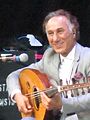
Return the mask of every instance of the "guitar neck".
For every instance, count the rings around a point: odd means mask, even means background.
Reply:
[[[65,85],[58,88],[58,91],[61,92],[73,90],[77,89],[88,88],[90,87],[90,82],[86,83],[79,83],[71,85]]]
[[[67,91],[65,92],[70,91],[77,89],[89,88],[90,86],[90,82],[86,83],[79,83],[71,85],[58,86],[58,88],[55,87],[49,88],[46,90],[45,89],[45,93],[49,96],[47,97],[51,97],[58,92],[60,92],[61,93]]]

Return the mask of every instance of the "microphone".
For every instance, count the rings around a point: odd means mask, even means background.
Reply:
[[[28,61],[29,58],[27,54],[25,53],[23,53],[18,56],[15,55],[11,56],[1,56],[0,59],[1,60],[4,62],[8,61],[21,62],[23,63]]]

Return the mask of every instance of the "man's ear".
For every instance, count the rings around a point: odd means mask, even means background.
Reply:
[[[76,34],[76,29],[74,28],[73,27],[72,31],[75,36]]]

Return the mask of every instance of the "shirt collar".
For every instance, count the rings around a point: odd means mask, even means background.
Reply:
[[[65,60],[74,60],[75,53],[76,45],[75,45],[68,55],[65,57],[60,54],[61,62],[62,64],[63,60],[67,59]]]

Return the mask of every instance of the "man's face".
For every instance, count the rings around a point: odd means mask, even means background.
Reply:
[[[56,52],[62,54],[63,56],[67,56],[68,54],[71,50],[75,44],[76,40],[75,39],[75,34],[73,34],[74,30],[73,28],[74,28],[73,26],[66,17],[62,16],[55,16],[57,17],[53,17],[47,22],[46,27],[46,32],[49,43],[53,48]]]

